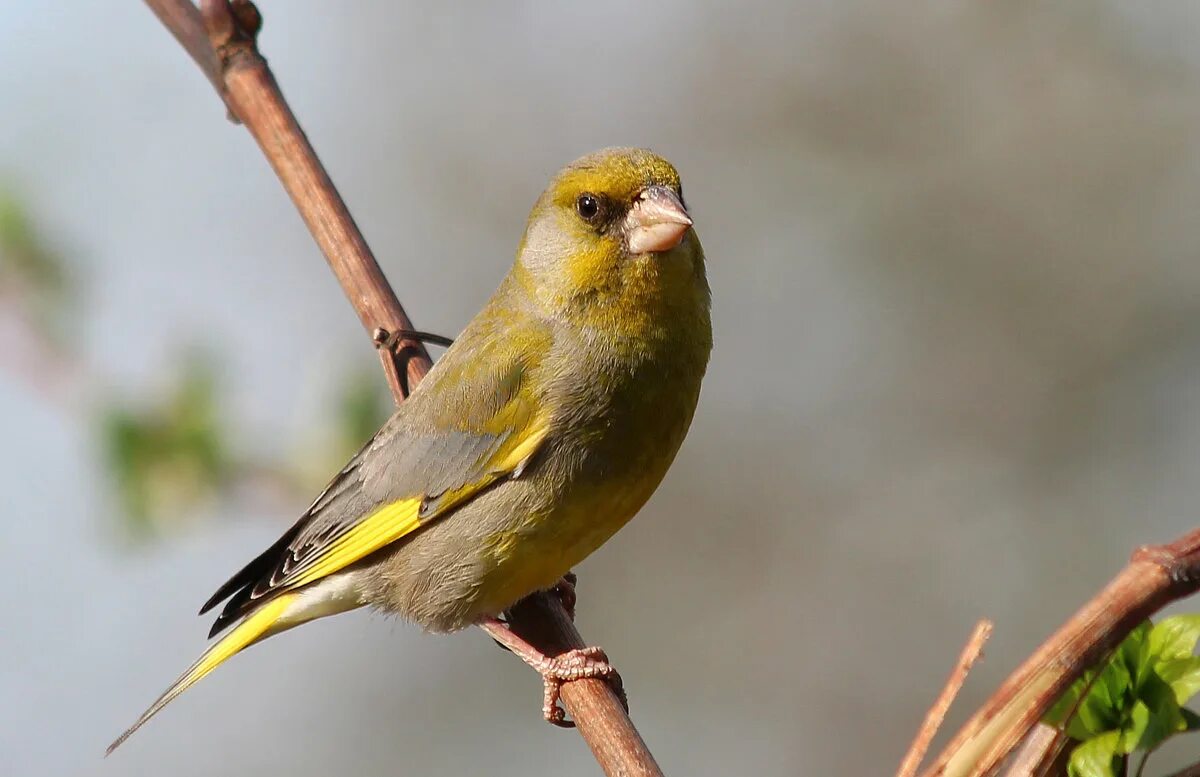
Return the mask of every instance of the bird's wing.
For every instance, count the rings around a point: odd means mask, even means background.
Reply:
[[[332,481],[301,518],[280,540],[226,582],[201,609],[202,614],[228,598],[209,636],[213,635],[277,594],[314,583],[362,559],[448,513],[499,480],[519,475],[547,437],[550,420],[524,381],[530,369],[529,359],[512,348],[522,333],[508,332],[505,338],[483,338],[483,343],[472,346],[466,332],[459,340],[466,348],[452,347],[397,412]]]
[[[388,422],[334,479],[290,531],[223,585],[202,609],[202,613],[228,599],[209,636],[238,621],[236,626],[213,644],[108,748],[109,753],[174,699],[236,653],[262,639],[316,617],[347,609],[347,601],[305,604],[303,589],[370,555],[456,508],[499,480],[520,475],[549,435],[550,419],[532,387],[531,372],[537,369],[536,354],[544,353],[551,336],[534,321],[513,327],[500,307],[488,308],[477,318]]]

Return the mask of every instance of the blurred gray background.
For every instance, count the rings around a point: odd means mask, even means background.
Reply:
[[[780,2],[722,7],[689,3],[482,4],[435,10],[425,4],[264,2],[263,47],[290,101],[418,325],[453,336],[480,306],[508,267],[529,207],[556,167],[605,144],[649,145],[679,166],[709,261],[717,342],[697,419],[670,476],[639,518],[580,569],[580,630],[614,657],[629,686],[634,719],[670,775],[891,774],[975,619],[993,617],[997,632],[952,715],[952,725],[1144,542],[1164,541],[1197,524],[1200,473],[1200,5],[1184,2]],[[475,631],[439,638],[364,612],[328,619],[255,647],[194,688],[107,761],[102,749],[202,648],[209,623],[194,608],[296,517],[348,449],[346,375],[378,376],[376,356],[306,231],[247,133],[228,123],[206,80],[139,1],[0,5],[0,184],[10,208],[10,262],[0,276],[0,545],[7,582],[0,590],[0,771],[14,775],[597,774],[579,737],[540,723],[538,678]],[[198,456],[146,481],[129,459],[157,462],[144,418],[195,417]],[[1200,749],[1182,738],[1150,762],[1158,774]]]

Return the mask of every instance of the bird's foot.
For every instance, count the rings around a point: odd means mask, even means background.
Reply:
[[[543,715],[546,722],[569,729],[576,724],[568,719],[560,703],[562,684],[583,679],[601,679],[609,683],[624,708],[628,713],[628,701],[620,675],[610,663],[604,651],[598,647],[588,647],[570,650],[557,656],[547,656],[510,629],[508,625],[499,619],[490,617],[479,620],[479,625],[496,641],[508,649],[541,675],[544,682]]]
[[[574,573],[569,571],[565,574],[551,590],[551,591],[559,600],[569,618],[573,621],[575,620],[577,598],[576,591],[577,577]]]
[[[575,728],[575,723],[567,718],[564,710],[560,703],[561,689],[564,683],[582,679],[601,679],[609,683],[628,713],[628,702],[621,676],[611,664],[602,648],[593,646],[569,651],[552,658],[542,655],[543,662],[539,664],[531,663],[532,667],[541,674],[544,682],[543,717],[548,723],[565,728]]]

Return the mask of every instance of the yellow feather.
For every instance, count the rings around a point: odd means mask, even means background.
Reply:
[[[299,594],[284,594],[270,600],[240,623],[224,637],[203,653],[198,660],[173,683],[138,719],[134,724],[117,738],[107,749],[106,755],[110,754],[141,726],[168,704],[226,660],[255,642],[270,635],[272,626],[276,624]]]
[[[391,503],[380,508],[366,518],[353,529],[338,539],[325,550],[317,562],[288,584],[288,588],[296,588],[318,580],[336,572],[412,532],[420,525],[419,513],[422,500],[418,497]]]
[[[319,559],[286,585],[290,589],[299,588],[339,571],[411,533],[422,525],[421,510],[423,498],[410,498],[391,503],[378,509],[323,551]],[[549,431],[549,425],[543,422],[533,424],[511,444],[499,450],[492,471],[478,480],[448,492],[436,501],[436,515],[441,515],[464,502],[502,476],[517,470],[537,450]],[[423,521],[428,522],[434,515],[426,515]]]
[[[525,466],[528,461],[539,448],[548,434],[550,429],[549,419],[543,416],[533,420],[522,432],[506,451],[503,447],[498,453],[499,460],[494,465],[494,471],[506,474],[518,471]]]

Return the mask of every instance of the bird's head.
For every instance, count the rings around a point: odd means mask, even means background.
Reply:
[[[614,148],[595,152],[570,163],[556,175],[533,208],[516,262],[541,302],[552,310],[588,304],[607,306],[615,304],[638,305],[668,300],[672,296],[693,294],[701,286],[707,294],[701,249],[684,202],[679,175],[669,162],[646,149]]]

